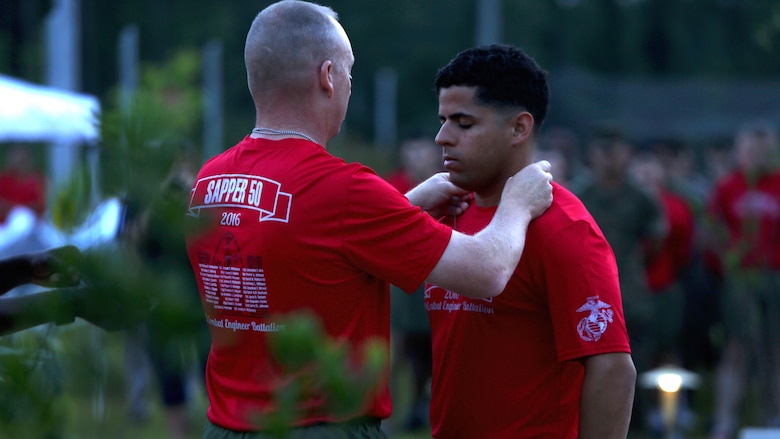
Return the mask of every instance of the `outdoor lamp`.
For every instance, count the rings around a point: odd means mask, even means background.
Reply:
[[[674,438],[676,433],[676,425],[678,416],[679,404],[679,393],[681,389],[692,389],[698,386],[700,379],[698,375],[690,371],[675,366],[665,365],[641,374],[640,377],[640,386],[646,388],[657,388],[659,391],[661,410],[664,426],[665,438]]]

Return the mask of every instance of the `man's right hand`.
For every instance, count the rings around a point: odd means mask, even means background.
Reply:
[[[406,196],[409,200],[411,204],[419,207],[425,212],[436,218],[446,215],[451,215],[456,216],[462,214],[468,207],[468,198],[469,192],[456,186],[450,182],[448,173],[444,172],[440,172],[430,177],[408,192]]]
[[[78,248],[72,245],[68,245],[60,247],[54,248],[29,254],[29,261],[31,274],[29,281],[34,284],[45,287],[69,287],[78,285],[81,279],[76,267],[80,262],[82,257]]]
[[[551,165],[547,160],[542,160],[527,166],[506,181],[502,194],[502,203],[510,201],[529,213],[531,219],[535,218],[545,212],[552,202],[552,182]]]

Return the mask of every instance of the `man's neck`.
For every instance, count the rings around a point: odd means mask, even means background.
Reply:
[[[500,203],[503,190],[504,184],[496,185],[491,188],[488,188],[474,192],[474,202],[477,206],[486,208],[496,206]]]

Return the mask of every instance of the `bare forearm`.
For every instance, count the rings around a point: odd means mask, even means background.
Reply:
[[[475,265],[475,269],[481,272],[484,277],[490,278],[479,281],[486,285],[491,285],[490,279],[494,279],[493,286],[494,290],[484,294],[489,297],[501,294],[515,270],[524,250],[528,226],[531,220],[531,213],[526,208],[501,204],[498,209],[491,223],[479,233],[474,236],[475,240],[474,247],[475,260],[482,261],[482,264]],[[474,274],[479,276],[479,272]],[[483,264],[487,266],[479,266]]]
[[[52,322],[61,324],[73,321],[75,317],[74,305],[67,294],[72,290],[51,290],[22,296],[10,297],[0,299],[0,335],[4,335]]]
[[[549,173],[549,163],[543,161],[527,167],[508,179],[504,186],[499,205],[491,222],[485,229],[471,237],[454,232],[449,244],[441,258],[427,279],[431,283],[466,296],[477,298],[494,297],[502,292],[515,269],[524,249],[526,232],[531,219],[540,215],[551,205],[552,197],[551,175]],[[409,193],[410,201],[415,198],[414,194]]]
[[[607,354],[592,357],[585,360],[586,370],[582,393],[579,434],[580,439],[625,439],[627,435],[633,402],[636,378],[636,372],[629,354]]]
[[[530,218],[530,213],[518,213],[514,220],[503,217],[511,212],[497,212],[492,222],[481,232],[473,236],[464,235],[453,231],[453,236],[441,259],[429,276],[427,281],[467,297],[480,298],[494,297],[502,292],[511,277],[522,254],[525,242],[525,236]]]
[[[421,207],[424,205],[424,201],[422,195],[419,188],[416,192],[414,187],[413,189],[406,193],[405,195],[410,204],[414,206]]]

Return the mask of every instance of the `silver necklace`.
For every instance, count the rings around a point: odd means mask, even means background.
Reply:
[[[294,135],[299,136],[308,140],[314,143],[318,143],[313,138],[303,133],[295,131],[287,130],[279,130],[268,128],[263,127],[259,128],[253,128],[251,133],[258,134],[285,135]]]

